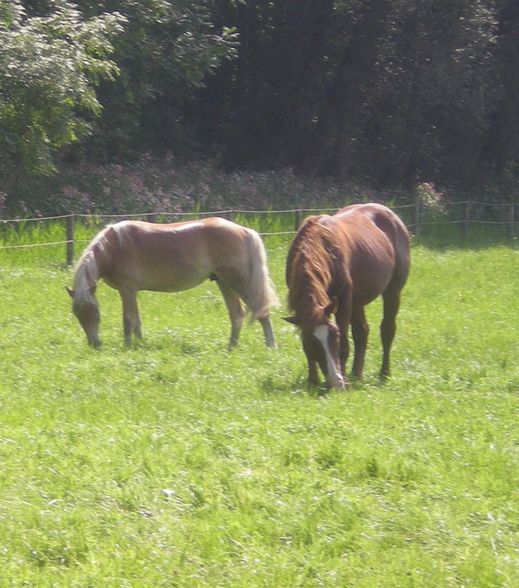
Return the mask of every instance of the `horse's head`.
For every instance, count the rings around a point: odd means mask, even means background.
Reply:
[[[308,359],[312,359],[317,362],[326,379],[327,383],[331,388],[342,389],[346,386],[341,372],[340,359],[340,340],[339,331],[336,325],[332,321],[328,321],[317,326],[312,333],[305,336],[303,334],[303,347]]]
[[[316,322],[309,323],[305,320],[301,320],[296,317],[289,317],[284,319],[297,326],[301,329],[301,336],[303,348],[306,355],[311,375],[313,372],[313,366],[317,363],[326,379],[327,384],[332,388],[339,389],[343,389],[345,386],[344,378],[342,374],[340,355],[340,335],[339,330],[335,323],[331,319],[331,315],[335,309],[335,304],[333,301],[328,308],[323,309],[322,317]],[[317,373],[314,378],[317,380]]]
[[[95,295],[95,286],[90,288],[88,297],[78,296],[76,291],[67,287],[66,289],[72,299],[72,309],[74,314],[77,318],[86,335],[89,345],[96,348],[100,346],[101,342],[98,335],[99,331],[100,315],[99,309]]]

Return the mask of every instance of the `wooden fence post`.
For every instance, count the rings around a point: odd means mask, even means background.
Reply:
[[[470,223],[471,205],[471,200],[467,200],[464,205],[464,209],[462,225],[462,237],[465,238],[467,237]]]
[[[421,201],[419,197],[417,197],[415,202],[414,217],[414,225],[415,229],[414,232],[416,237],[420,236],[421,230]]]
[[[67,266],[71,266],[74,261],[74,247],[75,225],[75,216],[72,214],[66,217],[66,260]]]
[[[509,237],[512,239],[516,238],[515,237],[515,225],[514,227],[515,219],[515,204],[513,201],[511,204],[510,202],[509,213]]]
[[[295,231],[297,232],[302,223],[303,217],[303,213],[301,209],[297,209],[295,212]]]

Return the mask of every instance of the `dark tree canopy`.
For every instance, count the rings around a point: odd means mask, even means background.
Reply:
[[[517,190],[519,167],[519,5],[516,0],[253,0],[0,0],[0,192],[10,192],[13,185],[31,176],[51,173],[55,166],[87,161],[92,164],[137,161],[146,154],[217,158],[226,169],[271,170],[289,168],[304,176],[333,178],[376,188],[411,188],[422,181],[468,190],[482,185],[493,186],[498,197],[511,197]]]
[[[408,184],[424,179],[470,181],[481,169],[490,174],[496,172],[487,156],[489,131],[498,135],[500,144],[504,133],[518,133],[505,124],[497,129],[495,117],[507,120],[515,108],[511,86],[517,78],[517,62],[511,58],[517,47],[517,10],[512,2],[404,0],[219,3],[215,13],[240,31],[239,58],[224,65],[208,83],[200,99],[210,116],[203,119],[202,133],[224,148],[229,165],[266,166],[288,165],[309,174],[327,174],[366,181],[375,185]],[[504,143],[514,145],[511,135]]]

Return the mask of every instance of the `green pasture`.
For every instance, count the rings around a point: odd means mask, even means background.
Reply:
[[[465,242],[445,234],[413,243],[411,277],[404,293],[393,354],[393,377],[383,386],[376,379],[381,357],[378,336],[379,302],[369,308],[371,331],[364,381],[341,393],[307,388],[304,356],[295,329],[283,321],[284,306],[273,312],[279,350],[265,348],[258,323],[245,328],[239,348],[226,352],[230,324],[216,285],[209,282],[191,291],[175,294],[141,293],[140,300],[145,340],[130,350],[123,349],[120,305],[117,293],[103,284],[99,289],[102,349],[90,349],[71,311],[64,286],[71,283],[72,271],[64,267],[64,246],[0,250],[0,586],[75,587],[457,587],[516,587],[519,583],[519,251],[514,243],[475,234]],[[265,237],[272,275],[282,301],[286,300],[284,263],[291,236]],[[3,232],[3,245],[63,240],[62,226]],[[268,229],[283,231],[287,222],[272,219]],[[93,229],[78,227],[77,239],[88,239]]]

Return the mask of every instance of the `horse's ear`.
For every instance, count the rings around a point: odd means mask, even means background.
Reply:
[[[75,291],[67,286],[65,286],[66,291],[67,291],[71,298],[74,298]]]
[[[331,315],[336,313],[338,306],[338,298],[336,297],[331,297],[330,302],[324,309],[324,313],[326,317],[330,317]]]
[[[296,325],[300,324],[299,323],[295,316],[290,316],[288,317],[282,317],[283,319],[284,320],[291,324]]]

